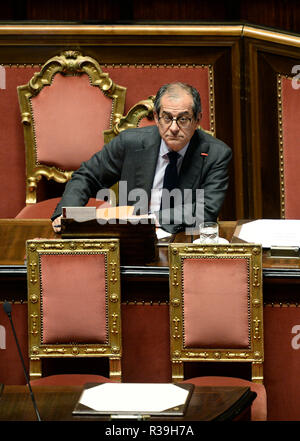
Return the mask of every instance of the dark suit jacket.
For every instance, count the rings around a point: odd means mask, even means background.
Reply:
[[[156,126],[134,129],[129,129],[121,133],[87,161],[83,163],[78,170],[73,173],[72,178],[66,186],[64,194],[53,215],[52,220],[61,214],[63,206],[84,206],[88,201],[90,197],[95,197],[99,189],[109,188],[118,181],[127,181],[127,192],[137,188],[143,189],[147,192],[150,203],[151,192],[161,140],[158,130]],[[179,186],[181,190],[188,189],[204,189],[204,219],[214,221],[216,220],[222,205],[228,185],[228,164],[231,158],[231,149],[221,141],[200,130],[196,130],[191,140],[182,164],[179,177]],[[184,222],[179,225],[163,225],[167,231],[174,232],[181,231],[185,227]],[[193,195],[192,204],[194,211],[196,203],[195,195]]]

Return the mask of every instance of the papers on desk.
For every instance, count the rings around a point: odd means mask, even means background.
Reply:
[[[77,407],[77,413],[89,413],[88,408],[93,413],[108,414],[112,415],[121,414],[160,414],[169,411],[171,414],[182,415],[189,398],[192,391],[192,385],[188,384],[183,385],[179,385],[164,383],[105,383],[84,390],[79,400]],[[73,413],[76,413],[76,407]]]
[[[257,243],[262,245],[263,248],[270,248],[276,246],[289,247],[300,246],[300,220],[280,219],[261,219],[243,224],[237,237],[247,242]]]
[[[170,237],[171,235],[172,237],[172,234],[163,230],[162,228],[156,228],[156,235],[158,240],[159,240]]]

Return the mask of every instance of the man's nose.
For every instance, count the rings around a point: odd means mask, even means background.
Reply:
[[[177,122],[175,119],[173,119],[169,128],[170,130],[174,132],[174,131],[178,131],[179,129]]]

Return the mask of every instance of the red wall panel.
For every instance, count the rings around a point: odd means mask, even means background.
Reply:
[[[5,89],[0,89],[0,217],[5,218],[14,217],[22,208],[25,204],[25,150],[23,132],[20,115],[17,92],[17,85],[26,84],[33,75],[40,68],[36,67],[13,67],[5,66]]]

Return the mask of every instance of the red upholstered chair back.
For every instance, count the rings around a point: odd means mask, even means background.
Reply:
[[[66,357],[70,358],[87,357],[110,357],[110,378],[114,380],[120,380],[121,376],[120,360],[121,356],[120,276],[119,255],[119,243],[118,239],[56,240],[39,239],[27,241],[28,295],[29,355],[30,361],[30,378],[34,380],[42,376],[42,359],[48,357]]]
[[[213,135],[216,133],[215,110],[213,69],[211,65],[176,66],[172,65],[144,66],[138,68],[130,67],[122,67],[122,74],[126,85],[126,75],[128,84],[134,76],[136,85],[135,94],[128,95],[127,106],[127,113],[114,125],[112,129],[105,132],[107,139],[111,139],[122,131],[129,128],[142,127],[154,125],[153,112],[153,103],[155,95],[159,88],[164,84],[177,81],[189,83],[199,91],[201,97],[202,107],[202,114],[201,127]],[[131,95],[140,97],[136,102],[132,101]],[[118,70],[114,67],[114,71]]]
[[[101,148],[106,141],[104,137],[104,131],[112,127],[123,114],[124,109],[126,89],[113,83],[107,73],[102,72],[98,62],[90,57],[86,57],[75,51],[65,51],[59,56],[53,57],[42,66],[41,71],[34,75],[28,84],[18,87],[18,93],[25,139],[26,155],[26,173],[27,177],[26,204],[36,203],[36,190],[38,182],[43,177],[63,183],[69,180],[73,171],[77,169],[83,161],[88,159]]]
[[[300,199],[298,195],[298,189],[300,185],[300,177],[299,173],[300,165],[300,98],[299,89],[300,83],[289,77],[278,74],[278,104],[279,138],[280,177],[281,193],[281,217],[289,219],[300,219]]]
[[[254,245],[222,245],[170,244],[169,249],[170,279],[170,327],[172,370],[173,381],[183,380],[183,362],[187,361],[230,362],[252,362],[252,381],[262,382],[263,344],[263,312],[262,289],[261,256],[261,247]]]

